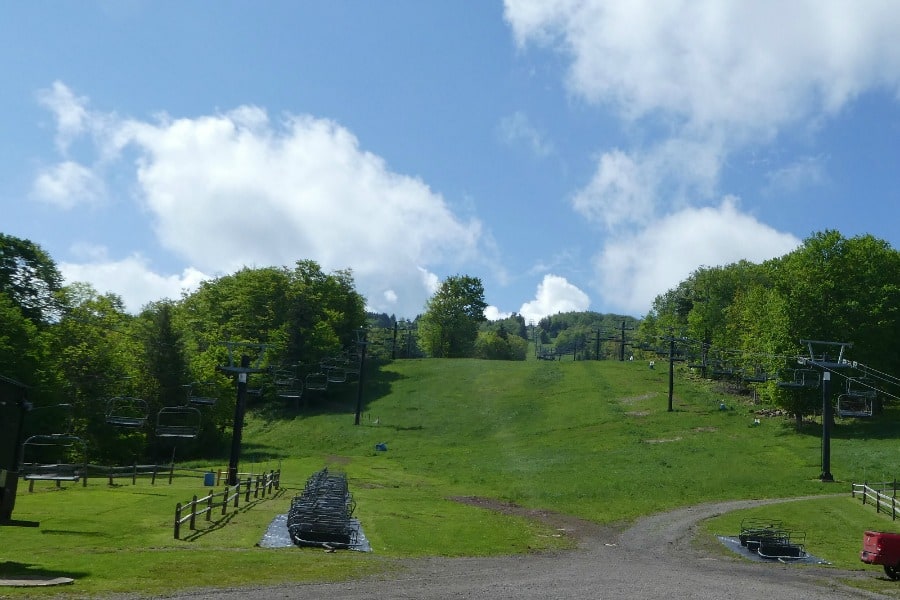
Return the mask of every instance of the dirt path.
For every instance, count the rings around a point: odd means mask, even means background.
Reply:
[[[886,598],[844,586],[839,578],[874,577],[872,573],[847,572],[812,566],[803,567],[746,561],[736,556],[704,556],[691,543],[700,521],[729,511],[789,500],[739,501],[701,505],[645,517],[624,531],[565,516],[472,498],[456,499],[488,508],[539,519],[579,541],[577,550],[515,556],[480,558],[435,558],[405,561],[399,574],[384,578],[374,578],[331,584],[299,584],[265,588],[264,597],[268,600],[284,598],[346,600],[411,598],[420,599],[482,598],[515,599],[609,599],[635,598],[667,600],[686,598],[702,600],[776,598],[780,600]],[[183,594],[178,598],[246,600],[247,589]]]

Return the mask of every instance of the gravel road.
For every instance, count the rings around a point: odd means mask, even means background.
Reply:
[[[608,599],[616,598],[720,600],[724,598],[757,600],[771,598],[779,600],[887,598],[841,585],[839,578],[878,577],[876,571],[850,572],[830,568],[753,562],[735,556],[705,555],[691,543],[699,521],[725,512],[784,500],[722,502],[681,509],[644,518],[626,530],[617,530],[563,516],[522,510],[510,505],[489,507],[539,518],[578,540],[577,550],[485,558],[432,558],[402,562],[402,570],[385,577],[326,584],[293,584],[256,590],[252,596],[267,599],[327,599],[331,600],[488,598],[497,599]],[[173,597],[197,600],[247,600],[247,589],[192,592]],[[460,499],[474,503],[489,504],[477,499]]]

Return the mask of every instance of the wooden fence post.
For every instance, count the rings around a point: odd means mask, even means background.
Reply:
[[[222,515],[225,515],[227,513],[228,499],[228,492],[229,486],[226,484],[224,488],[222,500]]]
[[[213,489],[210,489],[207,497],[206,520],[209,521],[211,520],[211,513],[213,505],[214,491]]]
[[[181,511],[182,507],[180,502],[176,504],[175,516],[174,529],[174,538],[179,540],[180,533],[181,515]]]
[[[245,502],[245,503],[249,503],[250,501],[251,485],[251,478],[252,477],[248,476],[246,481]]]
[[[191,502],[190,524],[189,527],[192,531],[196,529],[195,524],[196,511],[197,497],[198,496],[194,495]]]
[[[865,505],[866,503],[866,498],[868,491],[868,487],[867,482],[864,482],[863,487],[862,500],[862,504]]]
[[[154,463],[153,468],[151,480],[151,485],[155,485],[155,481],[156,479],[158,466]]]

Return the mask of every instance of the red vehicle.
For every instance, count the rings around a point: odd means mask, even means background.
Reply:
[[[863,549],[860,556],[863,563],[882,565],[887,576],[894,580],[900,579],[900,533],[895,533],[871,531],[866,531],[864,535]]]

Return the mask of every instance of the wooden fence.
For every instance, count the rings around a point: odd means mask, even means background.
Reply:
[[[871,504],[875,506],[877,513],[885,512],[891,516],[892,520],[896,520],[900,511],[897,500],[898,481],[894,480],[893,482],[868,483],[858,484],[852,484],[851,490],[851,494],[855,499],[858,495],[864,504]]]
[[[167,475],[169,484],[171,484],[175,473],[174,463],[166,465],[140,465],[135,463],[127,466],[106,466],[90,464],[78,465],[63,465],[64,469],[58,469],[59,465],[40,465],[39,469],[30,464],[23,467],[22,477],[29,482],[29,492],[34,492],[34,481],[54,481],[59,488],[62,482],[73,482],[81,480],[82,486],[86,487],[89,479],[96,479],[107,480],[109,485],[114,485],[115,479],[130,478],[134,486],[138,477],[149,477],[152,485],[156,483],[157,477]]]
[[[204,517],[206,521],[211,521],[213,511],[220,508],[222,516],[228,515],[229,506],[237,510],[243,497],[245,505],[251,502],[251,493],[254,500],[272,493],[280,488],[280,471],[271,471],[257,476],[249,475],[242,481],[233,486],[226,485],[222,491],[216,492],[211,489],[208,495],[198,498],[195,494],[190,501],[176,504],[174,523],[174,539],[180,539],[181,527],[184,523],[188,523],[190,531],[196,530],[196,517]]]

